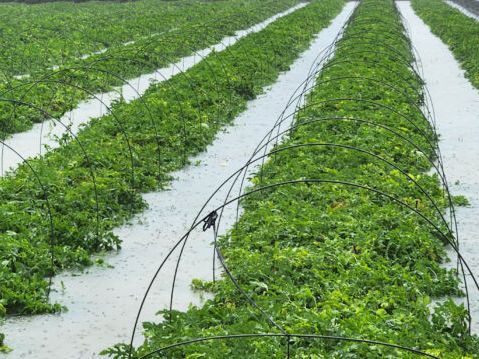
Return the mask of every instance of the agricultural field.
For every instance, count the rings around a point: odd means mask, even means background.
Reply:
[[[479,214],[479,22],[460,7],[441,0],[310,0],[140,0],[136,1],[47,2],[38,4],[0,3],[1,68],[0,93],[0,356],[11,358],[413,358],[479,358],[479,230],[476,219]]]
[[[171,31],[177,32],[187,26],[189,31],[222,20],[229,20],[221,24],[225,33],[235,29],[235,22],[238,29],[257,22],[262,18],[293,5],[293,1],[266,2],[237,0],[225,2],[206,1],[155,1],[147,0],[139,2],[126,2],[120,6],[114,2],[89,2],[78,4],[63,2],[54,2],[33,6],[21,6],[9,4],[2,4],[1,23],[1,30],[4,43],[0,51],[3,59],[1,70],[4,77],[35,73],[56,66],[65,66],[83,56],[92,55],[96,52],[107,50],[144,40],[155,41],[150,38]]]
[[[104,29],[96,27],[87,32],[81,29],[90,27],[90,6],[86,5],[87,13],[76,16],[70,3],[66,9],[64,3],[60,6],[61,12],[47,20],[55,36],[45,36],[50,32],[43,29],[45,25],[39,20],[32,31],[29,21],[25,22],[25,31],[29,33],[23,37],[14,23],[2,30],[7,34],[14,33],[6,41],[10,44],[23,44],[12,48],[4,46],[2,56],[17,62],[7,63],[2,71],[5,78],[0,85],[0,93],[2,97],[0,121],[0,138],[4,139],[10,134],[27,130],[34,124],[49,118],[58,118],[67,111],[77,106],[80,101],[124,84],[128,80],[163,67],[199,50],[217,43],[224,37],[261,21],[296,4],[298,0],[260,1],[249,1],[233,0],[217,9],[219,3],[209,2],[205,5],[195,1],[185,1],[186,12],[179,4],[166,5],[161,1],[158,16],[165,16],[164,20],[152,19],[152,24],[143,28],[146,32],[136,36],[128,29],[132,28],[121,11],[118,15],[124,24],[118,24],[114,19],[116,13],[105,10],[98,23],[106,22]],[[144,23],[145,16],[158,1],[153,2],[128,15],[130,23]],[[74,17],[79,22],[70,28],[64,25],[65,13]],[[102,41],[98,34],[115,34]],[[25,16],[14,12],[8,16],[15,18]],[[163,24],[161,28],[154,28],[158,23]],[[121,32],[128,31],[128,38]],[[84,48],[76,43],[86,44]],[[40,13],[37,18],[44,19]],[[20,36],[19,40],[12,36]]]

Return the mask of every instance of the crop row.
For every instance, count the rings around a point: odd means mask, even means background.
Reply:
[[[257,6],[260,2],[239,0],[224,3],[187,0],[172,2],[157,0],[145,0],[121,4],[91,2],[84,4],[75,4],[66,2],[45,4],[38,6],[23,6],[15,4],[1,4],[0,26],[2,45],[0,49],[1,62],[0,67],[3,76],[24,74],[41,70],[73,60],[86,54],[112,47],[153,34],[190,24],[197,24],[217,14],[218,18],[230,15],[232,11],[243,11],[252,6]]]
[[[0,277],[2,284],[0,307],[2,314],[17,314],[38,313],[60,309],[58,305],[52,305],[45,301],[49,283],[45,278],[64,268],[90,264],[90,253],[121,247],[119,241],[110,230],[146,207],[140,193],[160,189],[168,183],[170,172],[183,166],[189,156],[204,150],[221,127],[229,123],[246,107],[246,103],[262,92],[264,86],[273,83],[281,71],[285,71],[312,39],[341,9],[343,2],[338,0],[325,0],[313,3],[273,23],[260,32],[243,38],[226,51],[212,54],[184,74],[154,85],[139,99],[128,103],[117,103],[110,114],[92,121],[74,139],[66,137],[62,139],[62,146],[40,158],[26,162],[14,172],[0,180]]]
[[[4,139],[7,135],[29,129],[34,124],[49,118],[57,118],[66,112],[76,107],[80,101],[90,98],[94,94],[111,90],[115,86],[124,85],[126,79],[130,79],[166,66],[197,51],[217,43],[223,38],[239,30],[247,28],[267,18],[296,4],[298,0],[256,1],[235,0],[221,5],[221,10],[215,11],[203,3],[186,11],[181,7],[183,13],[175,28],[158,35],[140,39],[126,46],[113,46],[103,53],[93,55],[85,59],[67,56],[59,69],[50,69],[27,63],[31,76],[27,78],[8,78],[0,84],[0,139]],[[42,52],[32,46],[23,49],[42,62]],[[120,23],[117,29],[111,29],[112,38],[124,30]],[[84,36],[77,41],[88,42],[88,33]],[[46,34],[50,41],[59,41],[56,37]],[[74,50],[76,41],[71,40]],[[22,56],[15,56],[19,62]],[[15,68],[22,67],[16,62]]]
[[[167,2],[154,0],[126,3],[121,6],[116,3],[98,3],[76,4],[63,2],[59,3],[50,3],[39,6],[23,6],[15,4],[1,4],[1,31],[2,45],[0,49],[2,60],[1,68],[3,76],[20,75],[33,72],[64,63],[77,57],[134,40],[139,37],[171,29],[178,21],[179,26],[189,21],[198,21],[195,12],[201,18],[213,11],[222,9],[214,4],[201,5],[198,1],[182,2],[180,6]]]
[[[448,45],[450,49],[465,71],[468,78],[475,87],[479,89],[479,22],[465,15],[456,9],[439,0],[412,0],[412,5],[414,9],[418,14],[429,26],[434,34],[438,36],[442,41]]]
[[[341,337],[372,340],[402,346],[444,358],[468,358],[479,353],[479,340],[468,333],[468,312],[449,298],[460,294],[455,271],[444,269],[441,264],[446,260],[444,245],[454,239],[442,214],[448,204],[441,186],[441,176],[427,174],[435,162],[437,138],[428,118],[421,110],[424,100],[422,82],[415,70],[410,44],[393,0],[363,0],[356,9],[342,37],[337,43],[335,55],[322,69],[304,107],[297,112],[287,140],[274,148],[274,154],[260,170],[242,201],[244,212],[234,229],[218,241],[218,255],[228,268],[224,278],[213,283],[196,280],[192,287],[213,292],[214,298],[199,307],[191,307],[185,312],[164,310],[160,312],[165,320],[159,323],[144,323],[146,341],[134,351],[133,357],[203,358],[283,358],[287,349],[292,358],[419,358],[411,351],[379,344],[340,340]],[[128,358],[128,344],[120,344],[104,352],[114,358]],[[194,341],[178,347],[174,344],[192,339],[238,335],[245,337]],[[255,333],[271,333],[277,336],[246,336]],[[324,338],[307,338],[308,335],[328,336]],[[170,349],[158,352],[160,348],[174,345]],[[442,298],[432,307],[432,300]]]

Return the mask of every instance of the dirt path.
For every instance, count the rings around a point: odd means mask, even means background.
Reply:
[[[422,62],[424,79],[430,92],[435,110],[438,132],[440,136],[439,146],[443,157],[444,167],[453,195],[465,195],[471,203],[470,207],[457,209],[458,229],[461,246],[461,252],[471,266],[474,273],[479,276],[479,227],[478,223],[479,213],[479,91],[472,86],[464,76],[464,72],[447,47],[439,38],[432,34],[427,26],[414,12],[409,2],[398,2],[398,6],[408,25],[412,42],[418,52]],[[471,291],[472,314],[473,318],[472,328],[475,333],[479,333],[479,293],[476,289]],[[472,287],[472,282],[469,277],[468,283]]]

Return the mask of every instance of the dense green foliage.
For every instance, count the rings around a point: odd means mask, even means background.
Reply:
[[[155,0],[143,0],[120,5],[113,3],[92,2],[76,5],[66,2],[51,3],[33,7],[15,4],[0,4],[1,15],[0,30],[2,45],[0,52],[3,60],[0,66],[3,75],[17,75],[33,72],[64,63],[80,56],[135,40],[153,33],[165,31],[192,21],[194,23],[215,11],[222,10],[211,3],[206,4],[200,1],[182,1],[181,5]]]
[[[63,146],[23,165],[0,181],[0,280],[1,284],[0,315],[36,313],[60,309],[45,300],[47,285],[46,276],[64,268],[90,264],[89,253],[118,248],[120,243],[110,230],[144,208],[141,192],[156,190],[169,182],[168,172],[183,166],[189,156],[204,150],[221,127],[231,122],[246,106],[247,101],[262,93],[263,87],[274,82],[280,72],[285,70],[309,44],[313,38],[341,9],[343,2],[339,0],[321,0],[276,21],[260,32],[243,38],[226,51],[214,53],[182,75],[152,86],[141,98],[127,104],[122,102],[116,104],[111,114],[92,121],[78,135],[78,141],[62,138]],[[51,247],[55,254],[52,269],[51,262]]]
[[[90,26],[89,12],[94,12],[98,5],[84,5],[88,12],[82,17],[73,10],[63,11],[51,20],[46,16],[47,22],[38,27],[44,27],[50,20],[66,34],[65,41],[70,44],[64,48],[61,41],[49,32],[32,30],[28,46],[2,54],[4,58],[14,58],[17,62],[11,66],[19,71],[24,58],[30,71],[31,77],[20,79],[8,77],[0,86],[0,140],[10,134],[29,129],[33,123],[42,122],[45,118],[58,117],[68,110],[75,108],[80,101],[89,98],[93,94],[110,90],[115,86],[124,84],[124,79],[130,79],[166,66],[177,61],[182,57],[217,43],[225,36],[249,27],[267,18],[296,4],[299,0],[234,0],[214,2],[210,6],[200,1],[180,1],[170,7],[159,6],[160,11],[146,17],[124,16],[126,10],[117,10],[120,17],[139,22],[138,26],[148,28],[144,19],[165,16],[164,20],[158,22],[166,24],[159,30],[164,30],[160,35],[141,38],[136,37],[136,42],[128,45],[111,46],[108,51],[83,59],[74,57],[77,50],[86,51],[82,46],[91,46],[100,41],[104,45],[117,45],[121,38],[122,42],[129,31],[134,32],[135,25],[130,25],[127,20],[117,22],[113,21],[115,15],[100,11],[103,16],[104,27],[115,25],[112,29],[105,28],[101,30],[95,27],[90,32],[84,28]],[[45,69],[42,50],[45,45],[50,53],[54,63],[58,63],[58,55],[65,54],[60,69]],[[61,20],[62,16],[74,18],[78,16],[78,33],[74,24],[71,29]],[[22,44],[21,40],[4,36],[5,44]],[[42,11],[24,11],[28,14],[33,13],[37,18],[43,19]],[[105,38],[94,40],[94,34],[112,34]],[[15,32],[11,23],[4,33]],[[144,5],[147,9],[155,4],[147,1]],[[123,5],[117,5],[113,9],[123,9]],[[20,13],[20,18],[31,18]],[[16,52],[26,52],[23,57]],[[35,59],[39,61],[39,65],[34,65]],[[49,45],[47,41],[51,41],[56,45]]]
[[[475,87],[479,89],[479,22],[469,17],[440,0],[412,0],[412,4],[413,8],[439,38],[448,45],[450,49],[465,71],[468,78]]]
[[[423,103],[422,82],[410,65],[414,60],[397,11],[392,0],[364,0],[354,14],[334,57],[318,76],[316,85],[295,120],[296,126],[286,141],[277,147],[274,155],[254,180],[253,190],[287,181],[300,181],[253,193],[243,202],[244,213],[232,232],[220,241],[219,247],[230,270],[246,293],[277,323],[289,333],[312,334],[370,339],[407,346],[444,358],[478,357],[479,341],[467,333],[467,310],[450,299],[431,305],[433,299],[446,298],[460,294],[455,273],[440,266],[446,259],[444,244],[451,238],[440,214],[447,205],[437,176],[428,174],[435,152],[436,136],[419,108]],[[243,333],[279,333],[239,292],[227,277],[214,284],[195,282],[197,287],[210,288],[216,296],[200,307],[192,307],[186,312],[162,312],[166,320],[157,324],[144,324],[146,340],[134,353],[137,358],[164,346],[194,338]],[[284,358],[285,338],[249,338],[199,342],[176,348],[151,357],[174,358]],[[414,354],[382,346],[334,340],[311,340],[291,337],[291,358],[419,358]],[[318,183],[317,180],[344,181],[383,191],[404,204],[373,191],[337,183]],[[115,358],[127,358],[128,345],[119,345],[105,352]],[[440,210],[436,210],[420,187],[432,198]],[[334,147],[325,143],[350,146],[346,148]]]
[[[243,12],[249,8],[259,6],[261,1],[249,0],[217,1],[213,2],[198,0],[184,0],[171,2],[158,0],[143,0],[121,4],[110,2],[90,2],[82,4],[74,4],[67,2],[49,3],[34,7],[15,4],[0,4],[0,37],[2,41],[0,52],[2,59],[0,66],[2,75],[17,75],[39,71],[51,66],[64,64],[83,55],[108,48],[118,46],[130,41],[134,41],[176,28],[201,24],[211,18],[230,17],[233,12]],[[267,5],[271,6],[272,1],[266,1]]]

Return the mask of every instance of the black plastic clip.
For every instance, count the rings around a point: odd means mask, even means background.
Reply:
[[[216,211],[212,211],[203,221],[203,231],[205,231],[209,229],[210,227],[215,226],[216,220],[218,217],[218,215]]]

